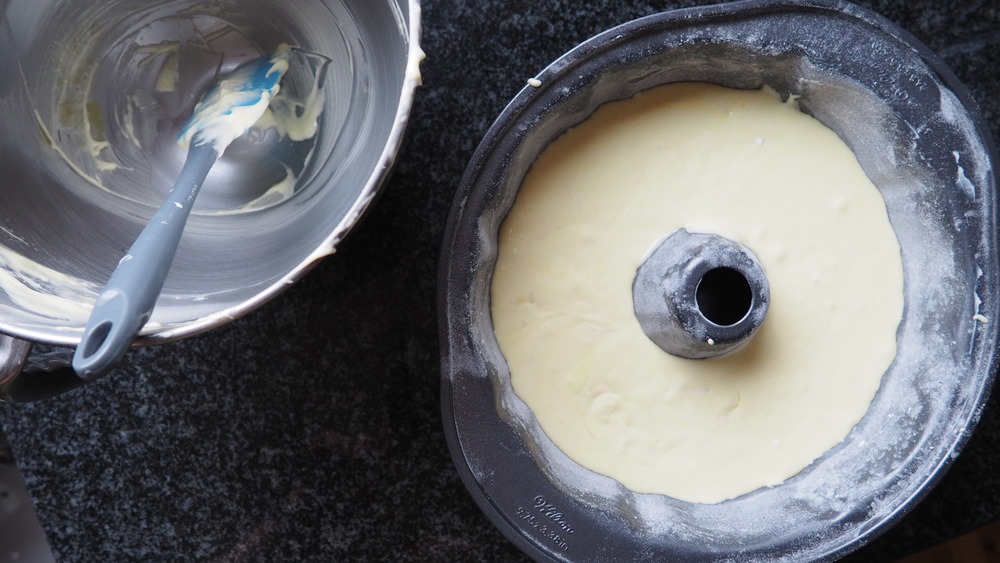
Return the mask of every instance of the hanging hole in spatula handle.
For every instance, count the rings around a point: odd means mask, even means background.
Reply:
[[[107,287],[99,298],[96,304],[73,359],[73,368],[82,380],[91,381],[104,375],[119,363],[131,345],[136,335],[149,318],[155,299],[145,299],[146,303],[138,302],[135,294],[131,295],[115,287]]]

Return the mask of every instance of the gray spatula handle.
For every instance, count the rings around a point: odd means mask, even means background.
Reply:
[[[72,366],[80,378],[90,381],[101,377],[118,364],[143,326],[149,319],[173,259],[195,198],[204,181],[219,155],[211,144],[192,144],[178,179],[165,201],[132,245],[111,276],[93,309],[80,344],[73,357]]]

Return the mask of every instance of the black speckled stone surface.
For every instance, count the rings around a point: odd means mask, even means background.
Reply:
[[[61,561],[515,561],[524,559],[477,510],[461,483],[447,452],[439,407],[439,358],[435,290],[439,247],[451,199],[469,157],[488,126],[528,78],[566,50],[595,33],[635,17],[696,2],[638,2],[626,0],[424,0],[424,48],[428,55],[410,129],[395,175],[369,216],[337,252],[284,294],[243,319],[181,343],[133,351],[121,368],[104,380],[60,398],[25,406],[0,405],[0,421],[26,478],[56,556]],[[939,485],[916,509],[878,540],[849,557],[849,561],[889,561],[1000,518],[1000,410],[993,401],[965,451]],[[1000,136],[1000,5],[994,0],[880,0],[861,3],[889,17],[941,54],[979,101],[995,138]]]
[[[0,464],[7,464],[14,463],[13,453],[10,445],[4,434],[0,431]]]

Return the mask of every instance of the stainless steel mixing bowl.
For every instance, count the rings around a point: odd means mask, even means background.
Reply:
[[[996,365],[998,274],[995,150],[967,92],[934,54],[886,19],[847,2],[750,1],[664,13],[633,21],[588,40],[550,65],[510,103],[490,129],[470,163],[453,205],[442,260],[440,296],[443,351],[442,397],[446,430],[457,467],[477,503],[507,537],[539,561],[806,561],[834,559],[872,539],[920,499],[955,458],[975,425],[988,395]],[[490,282],[497,255],[497,232],[536,156],[556,137],[587,118],[599,106],[661,84],[700,80],[736,88],[773,87],[785,95],[797,95],[801,107],[845,139],[883,196],[903,254],[905,312],[897,336],[897,353],[866,415],[845,440],[789,481],[716,504],[689,503],[661,495],[636,493],[575,463],[554,446],[511,386],[509,371],[494,335],[490,315]]]
[[[420,13],[418,0],[199,1],[195,0],[0,0],[0,246],[0,331],[22,340],[72,346],[77,342],[97,292],[168,191],[185,156],[174,140],[196,101],[217,75],[286,41],[300,49],[283,84],[284,130],[261,128],[234,143],[214,168],[201,193],[150,323],[144,328],[139,343],[163,342],[204,331],[248,312],[292,283],[318,259],[332,252],[377,195],[395,160],[418,81]],[[311,119],[318,114],[318,129],[311,131]]]

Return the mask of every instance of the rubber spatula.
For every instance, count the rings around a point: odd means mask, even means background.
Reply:
[[[204,95],[195,108],[192,116],[181,133],[178,142],[189,149],[187,157],[177,180],[164,202],[121,260],[97,300],[72,361],[73,368],[79,377],[89,381],[101,377],[118,364],[150,316],[162,288],[195,199],[211,168],[233,140],[247,131],[264,113],[279,88],[280,80],[289,67],[291,48],[283,43],[273,54],[247,62],[221,78]]]

